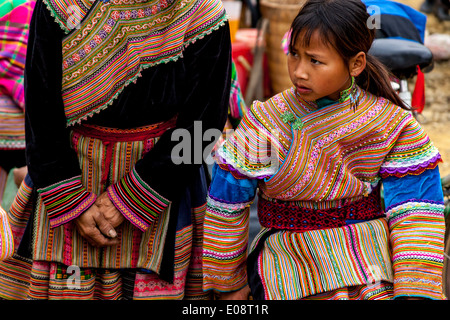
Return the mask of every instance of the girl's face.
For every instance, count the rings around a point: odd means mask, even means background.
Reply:
[[[301,46],[302,41],[297,41],[293,50],[288,56],[288,66],[290,78],[300,96],[307,101],[314,101],[323,97],[327,97],[334,100],[338,100],[340,96],[340,92],[348,88],[351,83],[351,79],[348,67],[342,58],[338,53],[331,45],[327,45],[322,42],[317,31],[312,34],[309,46],[305,48]],[[298,39],[302,38],[304,31],[299,35]]]

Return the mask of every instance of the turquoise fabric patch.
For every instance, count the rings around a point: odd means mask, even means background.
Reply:
[[[387,208],[395,204],[403,202],[412,199],[417,199],[430,200],[438,202],[444,202],[439,170],[438,166],[434,169],[425,170],[421,175],[407,175],[401,178],[391,176],[383,179],[385,206]]]
[[[248,202],[254,199],[256,192],[257,185],[258,181],[255,179],[237,179],[229,172],[222,169],[215,163],[212,170],[212,180],[210,188],[210,197],[221,200],[225,202],[235,203],[239,203]]]

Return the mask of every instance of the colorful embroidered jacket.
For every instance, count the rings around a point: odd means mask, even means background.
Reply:
[[[75,129],[80,126],[93,126],[122,130],[138,128],[171,121],[166,131],[156,138],[154,145],[145,147],[145,154],[128,174],[115,184],[103,185],[114,204],[135,227],[145,232],[162,215],[166,215],[172,201],[179,198],[202,164],[191,160],[178,165],[172,159],[172,150],[180,141],[172,138],[173,131],[181,129],[194,136],[194,130],[200,133],[199,145],[190,144],[189,148],[207,147],[211,142],[202,140],[202,133],[211,128],[221,130],[226,120],[230,89],[231,47],[225,13],[221,2],[216,0],[113,0],[109,1],[67,0],[37,0],[31,25],[26,67],[26,119],[27,163],[30,176],[45,206],[48,222],[42,222],[45,228],[62,228],[86,210],[95,200],[99,191],[92,191],[83,178],[80,161],[74,144],[84,145],[85,141],[76,141]],[[87,157],[104,157],[112,159],[116,156],[90,143],[86,150]],[[44,251],[45,259],[63,260],[56,248],[49,257]],[[135,154],[131,150],[119,150],[127,155],[126,161],[134,161]],[[105,168],[93,168],[95,176]]]
[[[355,94],[358,104],[356,109],[352,107],[350,99],[321,107],[316,103],[302,100],[293,87],[264,102],[255,102],[236,130],[217,151],[204,226],[204,290],[231,291],[239,289],[247,283],[247,236],[249,209],[258,187],[260,191],[258,214],[263,229],[255,238],[250,253],[258,246],[260,238],[265,242],[255,264],[266,299],[297,299],[345,287],[380,282],[393,284],[393,297],[418,296],[436,299],[442,299],[443,239],[444,235],[443,198],[437,164],[441,161],[440,154],[413,116],[385,99],[376,97],[358,88]],[[300,220],[285,210],[267,210],[280,202],[289,204],[286,208],[299,207],[303,214]],[[327,212],[336,212],[340,208],[350,208],[347,220],[337,223],[339,216],[327,216]],[[361,216],[372,214],[371,221],[356,221],[352,216],[356,208]],[[379,185],[383,185],[385,210],[380,206]],[[378,199],[378,203],[367,205],[369,199]],[[303,225],[307,226],[300,232],[293,230]],[[307,214],[313,210],[317,216]]]

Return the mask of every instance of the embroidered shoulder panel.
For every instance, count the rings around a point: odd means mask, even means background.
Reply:
[[[66,32],[64,33],[69,33],[72,29],[76,28],[89,11],[94,1],[86,0],[43,0],[51,14],[60,27]]]
[[[404,122],[403,129],[389,153],[381,166],[380,173],[381,177],[385,178],[390,176],[401,177],[408,175],[418,175],[426,170],[435,168],[439,163],[443,162],[440,153],[424,130],[412,115],[408,114],[403,121]]]
[[[62,92],[68,126],[81,122],[88,117],[105,109],[114,101],[127,85],[137,80],[142,70],[159,64],[177,60],[182,56],[182,52],[187,46],[222,26],[227,18],[221,0],[125,0],[97,1],[89,8],[84,0],[66,0],[65,7],[54,0],[45,0],[54,2],[49,7],[56,19],[63,28],[68,28],[68,23],[62,20],[69,18],[68,1],[74,1],[80,9],[79,15],[81,23],[71,30],[63,40],[63,69]],[[92,92],[96,92],[95,99],[92,99]]]
[[[267,178],[275,173],[287,154],[292,139],[290,126],[282,122],[277,107],[273,104],[273,98],[265,102],[255,101],[246,113],[235,131],[231,134],[227,133],[226,141],[216,150],[215,159],[221,168],[232,173],[234,177],[238,179],[247,178],[258,179]],[[289,90],[277,95],[276,97],[285,95],[289,97]]]

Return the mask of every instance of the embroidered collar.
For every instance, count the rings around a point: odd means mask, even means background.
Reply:
[[[323,98],[318,99],[314,102],[317,104],[317,108],[320,109],[321,109],[337,102],[339,101],[335,100],[334,100],[327,97],[323,97]]]
[[[317,110],[321,109],[333,104],[338,103],[343,103],[349,100],[353,100],[357,90],[357,86],[355,82],[355,77],[351,77],[351,85],[346,89],[340,92],[340,96],[339,100],[334,100],[327,97],[323,97],[318,99],[314,102],[317,106]],[[279,106],[281,106],[282,111],[281,118],[284,123],[290,123],[293,130],[300,130],[303,128],[303,124],[300,118],[297,118],[293,112],[287,108],[284,103],[278,100],[277,102]]]

